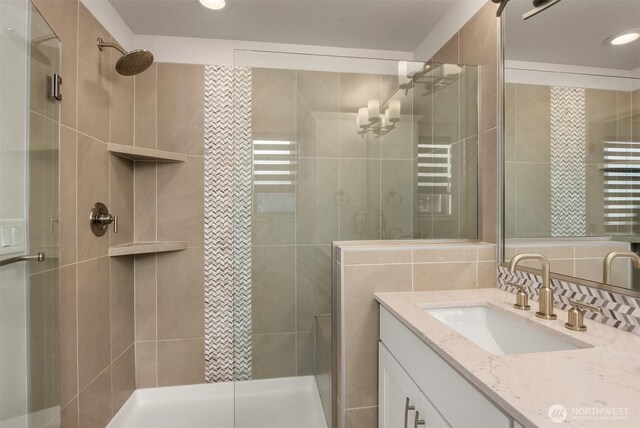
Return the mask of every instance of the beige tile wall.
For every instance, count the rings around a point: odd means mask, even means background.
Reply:
[[[135,389],[133,299],[134,264],[132,258],[109,258],[106,253],[110,245],[133,240],[133,164],[107,154],[107,143],[132,144],[134,137],[133,114],[134,80],[118,76],[113,68],[117,58],[111,50],[99,51],[96,46],[97,36],[111,42],[112,37],[78,0],[34,0],[35,5],[62,41],[62,91],[60,141],[60,214],[59,225],[60,245],[58,278],[59,290],[58,294],[60,335],[60,386],[59,399],[62,409],[62,427],[104,426]],[[121,230],[116,236],[110,232],[100,239],[90,233],[87,217],[92,205],[98,201],[104,202],[120,219]]]
[[[340,328],[336,335],[337,352],[336,389],[338,410],[337,419],[338,426],[362,427],[376,425],[378,398],[377,360],[378,326],[378,306],[374,299],[375,292],[464,289],[496,286],[496,245],[481,243],[457,243],[441,244],[417,243],[377,245],[340,243],[336,247],[334,294],[336,298],[336,320]]]
[[[183,251],[135,256],[135,348],[136,384],[137,388],[200,383],[204,381],[204,126],[204,65],[157,63],[135,78],[135,145],[187,154],[187,161],[183,163],[136,162],[134,171],[135,183],[135,241],[188,241],[188,249]]]

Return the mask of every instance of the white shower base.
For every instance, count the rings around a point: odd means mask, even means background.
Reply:
[[[314,376],[295,377],[235,382],[141,389],[136,390],[106,428],[256,428],[260,427],[287,428],[323,428],[327,427],[316,383]]]

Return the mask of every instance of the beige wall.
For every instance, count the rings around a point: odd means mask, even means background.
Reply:
[[[138,388],[200,383],[204,382],[204,129],[204,65],[194,65],[158,63],[135,78],[135,145],[186,154],[188,160],[183,163],[161,163],[135,162],[135,241],[187,241],[189,247],[183,251],[135,256],[135,310],[136,384]]]
[[[376,426],[378,407],[378,378],[377,345],[379,336],[378,323],[378,305],[374,299],[374,292],[447,290],[488,287],[496,287],[496,244],[469,243],[431,244],[426,243],[388,244],[379,243],[361,244],[337,243],[336,258],[334,264],[336,275],[334,289],[337,306],[335,310],[336,322],[340,327],[336,333],[337,355],[336,383],[337,405],[337,425],[347,427]]]
[[[109,41],[111,37],[85,7],[72,0],[39,0],[34,2],[62,42],[62,91],[60,141],[60,243],[59,266],[60,378],[60,398],[63,426],[104,426],[134,390],[134,348],[133,283],[134,267],[132,258],[108,258],[108,245],[131,241],[133,237],[133,168],[132,163],[107,154],[107,143],[132,144],[134,139],[133,112],[134,80],[116,75],[114,67],[116,57],[111,49],[100,53],[96,46],[97,36]],[[116,236],[110,232],[100,239],[90,233],[87,217],[92,205],[98,201],[104,202],[116,214],[120,215],[121,231]]]

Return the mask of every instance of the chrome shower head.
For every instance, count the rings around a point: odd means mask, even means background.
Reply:
[[[110,47],[115,49],[122,53],[122,56],[117,60],[115,68],[118,73],[125,76],[133,76],[143,72],[151,66],[154,60],[154,56],[150,51],[143,49],[139,49],[127,52],[117,44],[105,42],[100,38],[97,38],[98,49],[101,51],[106,47]]]

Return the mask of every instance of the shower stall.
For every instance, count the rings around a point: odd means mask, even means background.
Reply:
[[[263,423],[272,426],[298,426],[306,420],[307,426],[332,426],[332,386],[333,362],[332,338],[331,251],[333,241],[477,238],[477,151],[478,143],[477,70],[476,66],[268,53],[252,51],[236,51],[234,74],[234,181],[236,197],[233,204],[235,240],[233,278],[235,291],[235,406],[237,426],[255,426],[244,422],[256,407],[256,385],[263,381],[266,389],[273,388],[272,397],[264,398],[279,410],[260,415]],[[269,379],[285,383],[270,384]],[[323,409],[320,415],[311,408]],[[283,421],[283,414],[293,419]]]
[[[82,26],[99,34],[77,40],[83,60],[95,67],[94,85],[78,84],[76,99],[91,108],[73,111],[79,123],[77,149],[70,157],[73,169],[59,155],[59,135],[71,129],[59,124],[61,43],[36,10],[15,9],[24,2],[2,2],[1,74],[2,97],[0,163],[0,427],[56,426],[71,402],[76,417],[87,425],[131,426],[318,427],[334,426],[336,361],[333,345],[332,244],[337,241],[477,239],[478,67],[466,65],[237,50],[233,66],[153,63],[149,51],[125,51],[96,24]],[[99,238],[90,233],[88,216],[95,193],[120,215],[120,233]],[[61,266],[60,223],[70,205],[78,257]],[[172,243],[189,240],[160,254],[122,253],[122,246]],[[173,163],[110,156],[108,150],[129,145],[128,152],[169,156]],[[115,106],[121,116],[107,126],[90,109]],[[70,350],[72,364],[61,371],[79,378],[60,377],[61,349]],[[59,193],[59,179],[73,174],[73,191]],[[81,6],[78,18],[93,22]]]

